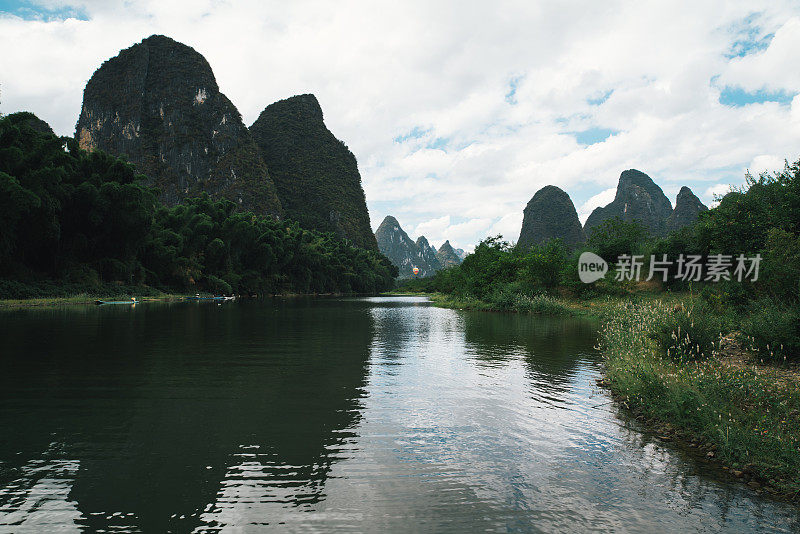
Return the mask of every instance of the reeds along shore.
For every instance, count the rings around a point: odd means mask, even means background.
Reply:
[[[751,339],[741,332],[720,331],[719,318],[692,307],[692,303],[680,308],[657,301],[636,304],[622,303],[608,311],[601,333],[601,348],[605,362],[606,383],[618,400],[633,413],[659,428],[664,428],[687,443],[704,449],[707,460],[717,462],[733,476],[747,482],[751,487],[794,500],[800,499],[800,373],[797,368],[763,358],[764,354],[753,347]]]

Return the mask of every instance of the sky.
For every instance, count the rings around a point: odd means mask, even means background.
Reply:
[[[30,110],[51,124],[59,135],[73,135],[86,82],[103,61],[152,34],[165,34],[196,49],[208,59],[220,87],[250,125],[266,105],[295,94],[314,93],[320,101],[328,128],[349,146],[358,160],[373,230],[387,214],[395,216],[412,239],[424,234],[435,247],[446,241],[468,251],[485,236],[501,234],[510,242],[518,239],[524,207],[538,189],[552,183],[570,194],[583,222],[594,208],[612,201],[620,172],[633,167],[649,174],[673,202],[681,185],[687,185],[706,203],[745,182],[745,173],[781,170],[785,162],[800,159],[800,3],[795,1],[504,1],[263,1],[0,0],[0,113]]]

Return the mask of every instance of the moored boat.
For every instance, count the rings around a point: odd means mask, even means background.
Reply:
[[[131,305],[135,305],[141,301],[134,299],[136,298],[131,298],[131,300],[121,301],[116,301],[96,300],[95,303],[97,305],[126,305],[124,304]]]

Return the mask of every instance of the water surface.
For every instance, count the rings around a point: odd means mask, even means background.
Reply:
[[[800,530],[800,510],[790,505],[774,502],[704,472],[703,465],[640,432],[593,383],[599,375],[596,323],[583,319],[561,319],[440,309],[417,297],[358,299],[308,299],[32,309],[0,312],[0,532],[78,531],[149,532],[255,532],[272,529],[304,531],[389,531],[678,532],[792,532]]]

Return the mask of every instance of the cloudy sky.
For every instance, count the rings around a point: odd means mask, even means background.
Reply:
[[[73,135],[85,83],[104,59],[154,33],[165,34],[198,50],[209,60],[222,91],[236,104],[248,126],[270,102],[309,91],[320,99],[328,127],[353,150],[358,160],[374,229],[388,213],[395,216],[413,239],[424,234],[436,247],[446,239],[468,250],[484,236],[498,234],[517,240],[525,204],[542,185],[554,184],[569,192],[583,221],[594,207],[611,202],[620,172],[633,167],[648,173],[673,201],[681,185],[689,185],[704,202],[744,181],[744,173],[778,169],[800,155],[800,3],[796,1],[533,1],[252,1],[0,0],[0,113],[31,110],[51,124],[59,135]]]

